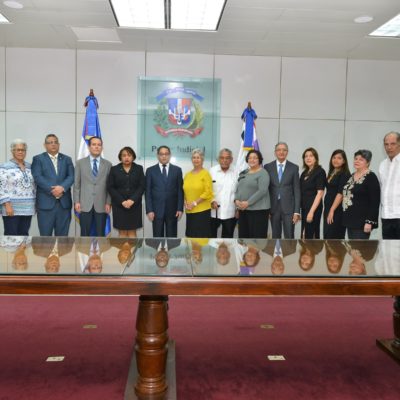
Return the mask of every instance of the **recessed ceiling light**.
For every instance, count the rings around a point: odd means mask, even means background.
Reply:
[[[183,0],[171,0],[171,29],[190,30],[217,30],[221,16],[225,6],[226,0],[197,0],[193,1]]]
[[[387,22],[381,26],[371,33],[370,32],[369,36],[392,37],[400,37],[400,14],[398,14],[398,15]]]
[[[135,28],[154,29],[189,30],[206,30],[213,31],[217,30],[227,0],[124,0],[109,0],[117,22],[119,27]]]
[[[165,23],[164,0],[110,0],[111,5],[119,27],[138,28],[146,28],[165,29]]]
[[[4,5],[10,8],[17,9],[22,9],[24,7],[23,4],[20,3],[16,1],[12,0],[8,0],[3,2]]]
[[[354,21],[356,23],[366,23],[371,22],[374,18],[372,16],[364,15],[365,16],[360,16],[355,18]]]

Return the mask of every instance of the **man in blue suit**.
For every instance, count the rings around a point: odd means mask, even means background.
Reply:
[[[157,156],[159,161],[156,165],[149,167],[146,171],[146,189],[145,193],[146,205],[146,213],[153,226],[153,237],[177,237],[177,221],[181,218],[183,210],[183,187],[182,171],[180,167],[170,164],[171,153],[169,147],[165,146],[160,146],[157,150]]]
[[[72,201],[71,196],[71,187],[74,182],[74,167],[71,158],[59,152],[59,142],[57,136],[53,134],[48,134],[45,139],[44,147],[45,145],[46,152],[33,157],[32,166],[32,174],[37,186],[36,205],[39,230],[41,236],[52,236],[54,231],[55,236],[68,236],[69,229],[71,218]]]

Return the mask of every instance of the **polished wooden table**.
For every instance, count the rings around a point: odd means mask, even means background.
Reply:
[[[169,342],[168,333],[168,295],[209,296],[323,296],[327,295],[342,296],[395,296],[393,317],[394,339],[378,340],[378,345],[396,359],[400,359],[400,241],[334,241],[182,239],[140,239],[42,238],[0,237],[0,294],[63,295],[140,295],[136,323],[137,334],[135,350],[138,376],[134,385],[137,397],[141,399],[169,399],[166,369]]]

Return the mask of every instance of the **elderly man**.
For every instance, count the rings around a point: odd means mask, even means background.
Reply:
[[[379,176],[381,184],[381,207],[382,229],[382,235],[383,239],[400,239],[400,133],[392,131],[385,135],[384,140],[384,147],[388,157],[381,162],[379,169]]]
[[[299,169],[297,165],[287,160],[288,152],[288,145],[283,142],[278,142],[275,147],[275,152],[276,160],[264,166],[270,177],[270,184],[269,188],[271,203],[271,208],[270,212],[271,216],[272,237],[280,240],[282,232],[282,225],[285,239],[294,239],[294,226],[300,219],[300,192]]]
[[[214,198],[211,204],[212,209],[211,212],[211,236],[216,238],[217,236],[219,226],[222,225],[222,238],[233,238],[236,223],[234,197],[238,178],[234,170],[231,166],[233,159],[231,150],[225,148],[220,150],[218,160],[219,164],[210,169],[213,185]]]

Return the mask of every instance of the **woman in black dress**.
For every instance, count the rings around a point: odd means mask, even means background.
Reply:
[[[325,258],[328,271],[332,274],[337,274],[341,271],[345,257],[347,251],[345,246],[341,240],[325,240]]]
[[[129,147],[124,147],[119,152],[118,157],[121,162],[117,165],[112,167],[108,179],[107,188],[112,200],[113,222],[113,227],[117,229],[120,237],[136,237],[136,230],[143,226],[142,219],[142,196],[145,190],[145,178],[142,166],[135,164],[136,155],[133,149]]]
[[[316,256],[322,251],[324,245],[323,241],[317,240],[299,240],[298,242],[300,247],[299,250],[299,258],[298,263],[300,267],[303,271],[310,271],[313,267],[315,263]]]
[[[342,223],[342,219],[343,211],[341,206],[343,195],[343,188],[350,176],[350,173],[346,153],[342,150],[338,149],[333,152],[330,159],[329,171],[327,177],[326,188],[327,188],[324,200],[324,239],[344,239],[346,230]]]
[[[303,168],[304,170],[300,177],[301,201],[301,215],[302,219],[301,224],[301,237],[307,239],[320,239],[320,223],[322,212],[322,199],[325,187],[326,178],[324,169],[319,164],[319,159],[317,151],[313,148],[307,148],[303,153]]]
[[[355,171],[348,180],[343,189],[343,199],[342,203],[343,211],[343,224],[347,229],[348,239],[369,239],[372,230],[378,227],[378,220],[380,201],[380,185],[377,177],[369,168],[370,162],[372,158],[372,153],[368,150],[359,150],[354,155],[354,165]]]

